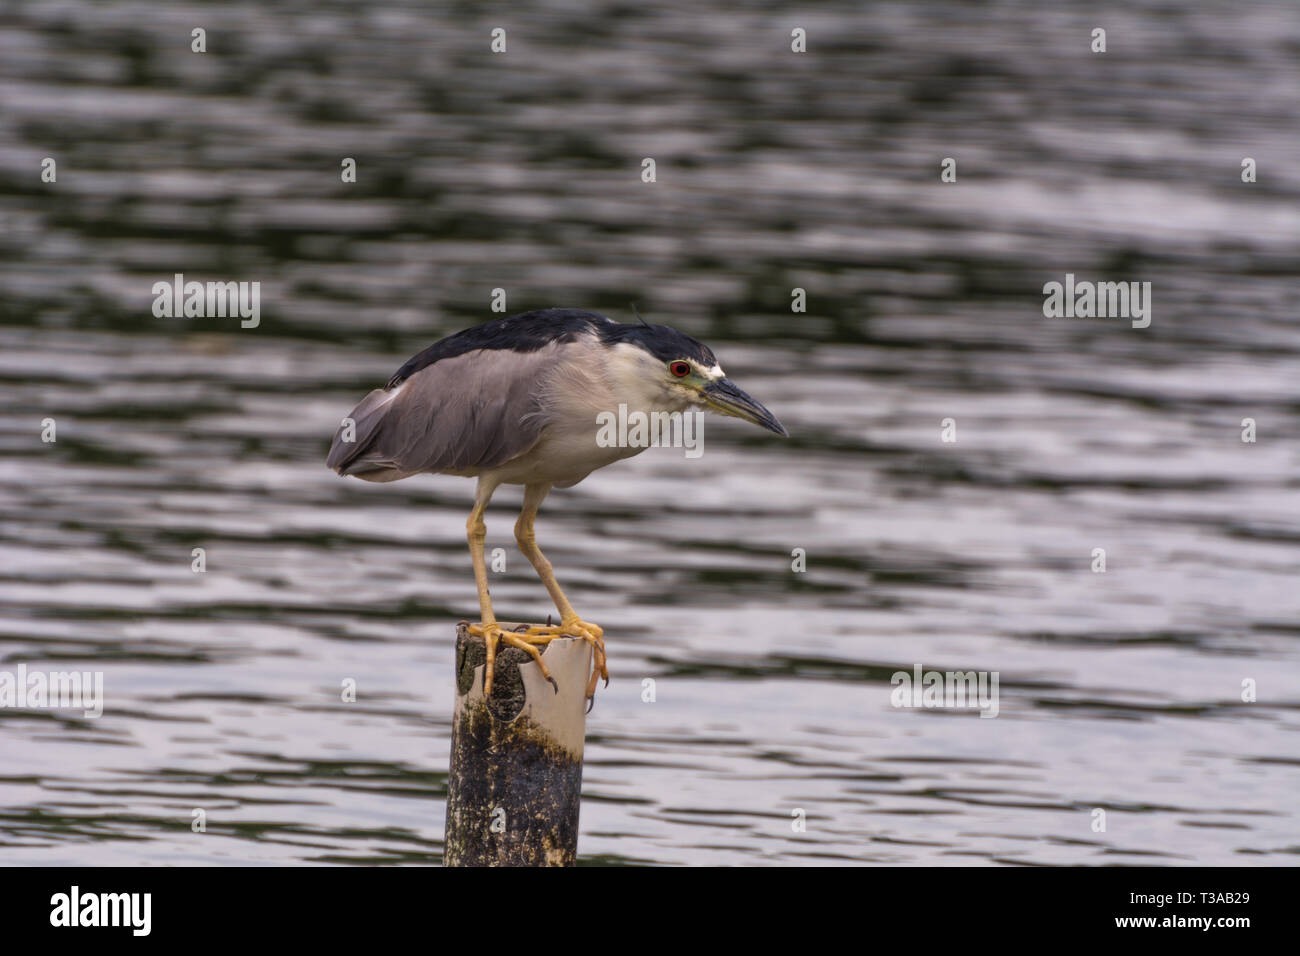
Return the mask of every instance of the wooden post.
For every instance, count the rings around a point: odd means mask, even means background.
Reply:
[[[491,700],[483,696],[484,640],[468,634],[466,621],[458,625],[456,651],[457,696],[454,710],[444,849],[445,866],[570,866],[576,859],[586,707],[585,691],[592,662],[591,644],[577,638],[559,638],[539,648],[559,690],[555,691],[526,652],[499,644]],[[524,626],[502,623],[503,630],[519,630]]]

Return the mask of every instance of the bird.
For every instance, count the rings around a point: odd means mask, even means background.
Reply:
[[[483,695],[491,696],[498,645],[517,647],[530,655],[557,693],[558,689],[537,648],[565,635],[590,642],[594,660],[585,696],[591,706],[599,676],[609,683],[603,628],[583,619],[569,602],[536,541],[534,526],[540,506],[552,488],[572,488],[594,471],[642,452],[649,442],[612,441],[600,431],[615,413],[692,413],[711,411],[743,420],[787,438],[788,432],[770,411],[727,378],[712,351],[699,341],[666,325],[619,322],[592,311],[554,307],[496,318],[445,337],[407,360],[382,388],[373,389],[339,424],[325,462],[340,476],[385,483],[425,473],[477,478],[474,503],[465,525],[482,618],[468,630],[486,644]],[[486,506],[501,484],[523,485],[523,504],[514,529],[518,549],[535,569],[560,615],[559,625],[531,626],[521,633],[500,628],[490,598],[484,554]]]

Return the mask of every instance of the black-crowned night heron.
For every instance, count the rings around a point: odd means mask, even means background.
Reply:
[[[769,411],[726,378],[710,348],[667,326],[619,323],[593,312],[550,308],[493,320],[443,339],[407,361],[382,389],[375,389],[343,420],[328,454],[327,465],[342,475],[384,483],[420,473],[443,473],[479,479],[467,532],[480,603],[481,622],[469,629],[487,645],[484,692],[490,695],[498,642],[526,650],[555,685],[536,647],[564,634],[592,643],[594,664],[586,695],[593,696],[598,674],[608,680],[602,628],[583,620],[567,600],[535,539],[534,524],[539,507],[552,486],[572,487],[597,469],[642,452],[648,442],[609,441],[611,415],[668,417],[705,409],[740,418],[784,436],[788,433]],[[486,506],[502,483],[524,485],[524,500],[514,531],[519,549],[535,568],[561,616],[559,626],[532,626],[525,632],[505,632],[498,626],[490,600],[484,552]]]

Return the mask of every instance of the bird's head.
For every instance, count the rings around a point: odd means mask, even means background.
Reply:
[[[697,340],[666,326],[613,324],[606,345],[610,352],[610,370],[622,393],[629,397],[629,406],[674,411],[702,408],[745,420],[785,437],[789,434],[770,411],[727,378],[711,350]]]

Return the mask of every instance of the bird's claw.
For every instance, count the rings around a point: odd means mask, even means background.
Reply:
[[[469,625],[468,632],[471,636],[484,638],[487,654],[484,670],[484,696],[491,696],[494,682],[496,652],[500,643],[519,648],[529,654],[537,664],[544,678],[551,684],[554,693],[559,694],[559,684],[550,673],[537,646],[564,635],[572,636],[590,642],[593,652],[593,665],[585,695],[589,703],[586,713],[590,713],[598,680],[603,678],[605,688],[610,685],[602,627],[581,620],[576,615],[562,620],[559,625],[534,626],[521,633],[503,630],[495,621]]]
[[[538,666],[542,675],[551,685],[555,694],[559,692],[558,684],[547,668],[535,643],[525,639],[534,632],[532,628],[523,634],[503,630],[495,621],[469,625],[468,632],[471,636],[484,638],[486,650],[483,691],[485,697],[490,697],[493,688],[496,652],[498,643],[503,642],[510,646],[518,648],[529,654]]]
[[[593,655],[593,668],[586,690],[585,697],[589,700],[593,699],[598,680],[603,679],[605,688],[609,683],[605,646],[603,638],[603,628],[572,615],[563,618],[559,625],[536,626],[528,629],[527,635],[531,637],[544,637],[551,639],[566,635],[576,637],[587,641],[592,645]]]

